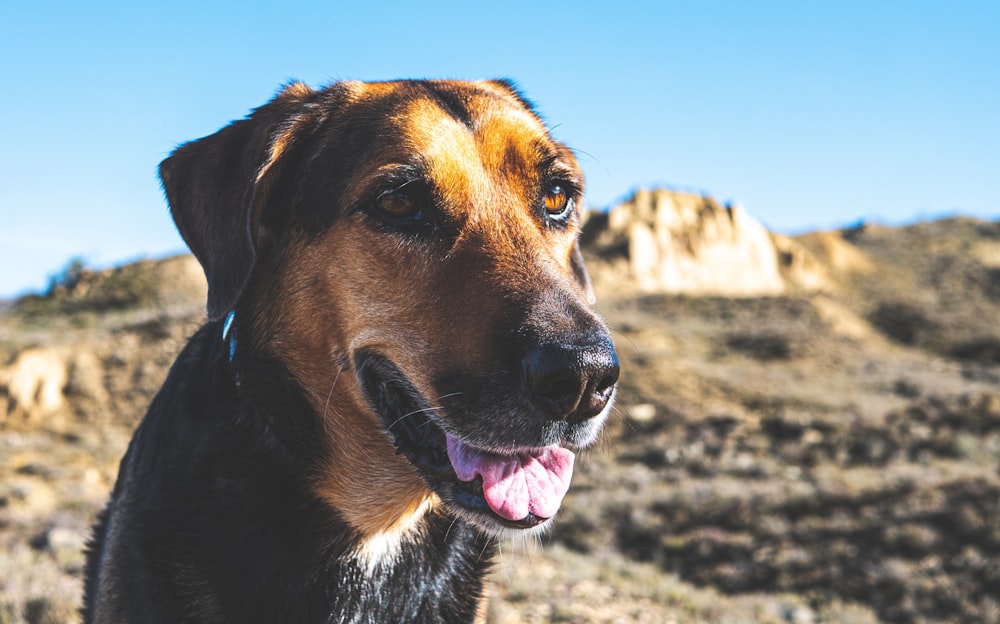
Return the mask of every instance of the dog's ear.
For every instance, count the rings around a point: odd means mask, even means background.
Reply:
[[[590,305],[596,304],[596,295],[580,249],[578,240],[574,245],[570,260],[571,269],[576,280],[582,289],[587,300]]]
[[[220,319],[235,306],[252,273],[257,256],[261,213],[286,158],[304,122],[304,105],[315,92],[300,82],[287,85],[271,102],[255,110],[247,118],[233,123],[213,134],[180,146],[160,164],[159,172],[173,218],[181,235],[203,267],[208,283],[207,313],[210,320]]]

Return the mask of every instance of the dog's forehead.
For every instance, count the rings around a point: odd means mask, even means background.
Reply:
[[[467,201],[480,193],[502,191],[516,193],[536,187],[545,167],[559,159],[564,150],[551,138],[543,122],[515,93],[493,83],[422,82],[367,85],[354,93],[357,100],[392,98],[396,100],[385,120],[386,125],[379,137],[385,144],[382,155],[388,162],[401,161],[417,165],[436,189],[458,201]]]

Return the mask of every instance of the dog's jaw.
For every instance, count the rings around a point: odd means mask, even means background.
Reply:
[[[394,364],[372,351],[363,350],[355,354],[354,360],[360,386],[394,444],[397,453],[405,456],[453,515],[469,521],[486,534],[498,537],[521,537],[542,533],[550,526],[569,485],[574,455],[570,450],[557,445],[541,448],[511,448],[499,453],[477,447],[446,431],[442,415],[426,401]]]

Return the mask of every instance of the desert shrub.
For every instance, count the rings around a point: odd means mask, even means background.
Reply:
[[[891,339],[906,345],[917,345],[926,342],[929,336],[938,329],[938,324],[927,312],[924,306],[904,301],[888,301],[880,304],[870,316],[870,320],[874,326]]]
[[[131,265],[113,271],[107,278],[95,284],[85,298],[83,302],[86,307],[93,309],[120,309],[149,304],[155,301],[157,290],[157,286],[154,276],[151,271],[143,270],[142,265]]]
[[[24,316],[44,316],[121,310],[155,304],[160,289],[151,263],[141,262],[117,268],[110,271],[96,271],[88,269],[82,259],[74,258],[62,269],[50,278],[49,288],[44,294],[24,296],[14,304],[14,311]]]
[[[791,441],[796,441],[800,439],[805,431],[805,426],[798,422],[775,415],[762,418],[761,423],[761,431],[771,440],[780,442]]]
[[[1000,301],[1000,268],[989,268],[984,270],[986,277],[985,293],[988,298],[995,301]]]
[[[80,257],[75,257],[70,259],[64,267],[49,278],[49,285],[46,293],[52,294],[60,290],[65,290],[72,291],[88,276],[90,272],[84,259]]]
[[[24,621],[28,624],[59,624],[68,621],[72,618],[73,610],[72,606],[64,604],[52,599],[45,597],[28,599],[24,607]]]
[[[994,336],[986,336],[956,344],[951,347],[949,355],[955,358],[963,360],[992,364],[1000,364],[1000,337]]]
[[[893,393],[897,396],[910,399],[916,398],[920,396],[922,392],[921,386],[909,380],[903,378],[896,380],[893,386]]]
[[[728,348],[760,361],[786,360],[792,357],[792,348],[789,336],[775,332],[735,332],[726,335],[725,344]]]

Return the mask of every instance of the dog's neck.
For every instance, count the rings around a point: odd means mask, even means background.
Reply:
[[[315,455],[318,459],[310,468],[312,492],[349,525],[356,538],[346,556],[357,562],[362,569],[373,571],[382,569],[400,557],[407,547],[425,539],[425,516],[441,510],[441,502],[404,457],[396,453],[387,434],[383,431],[370,407],[362,397],[353,375],[344,364],[328,374],[329,391],[311,390],[303,378],[314,373],[295,370],[285,358],[272,354],[262,358],[260,350],[271,351],[254,339],[249,323],[242,329],[235,313],[230,313],[222,323],[221,335],[231,377],[248,405],[266,404],[265,396],[299,396],[299,409],[258,415],[291,455]],[[247,370],[243,360],[273,362],[270,367]],[[370,422],[371,428],[356,428],[358,423]],[[364,416],[344,417],[357,411],[364,412]],[[285,387],[277,390],[275,382]]]
[[[352,613],[382,611],[379,601],[397,601],[400,587],[442,587],[441,596],[424,598],[444,613],[460,604],[462,614],[475,607],[495,550],[495,541],[465,521],[446,514],[438,500],[420,479],[418,490],[412,484],[395,482],[392,466],[401,461],[408,474],[419,480],[409,463],[394,452],[385,432],[373,429],[373,439],[386,448],[380,448],[356,431],[352,437],[333,438],[329,433],[342,425],[332,420],[352,405],[334,392],[324,397],[325,412],[282,359],[263,355],[246,319],[237,318],[225,333],[220,322],[214,329],[220,365],[226,368],[250,426],[261,429],[258,438],[274,440],[268,444],[286,461],[304,465],[309,481],[295,486],[314,501],[307,504],[327,519],[316,519],[323,532],[315,536],[317,548],[323,551],[329,580],[338,583],[339,609],[330,621],[349,620]],[[350,397],[354,376],[345,372],[332,375],[330,383]],[[414,496],[408,505],[400,503],[411,491],[428,493]],[[228,357],[232,338],[239,336],[232,361]],[[367,522],[358,522],[356,514],[368,511]],[[390,469],[378,464],[379,459],[391,458]],[[398,509],[386,511],[386,503],[396,501]],[[372,479],[387,479],[387,484],[371,484]],[[334,444],[347,444],[347,449],[330,447]],[[445,616],[439,621],[456,621]],[[402,495],[393,488],[404,488]],[[368,465],[351,465],[363,461]]]

